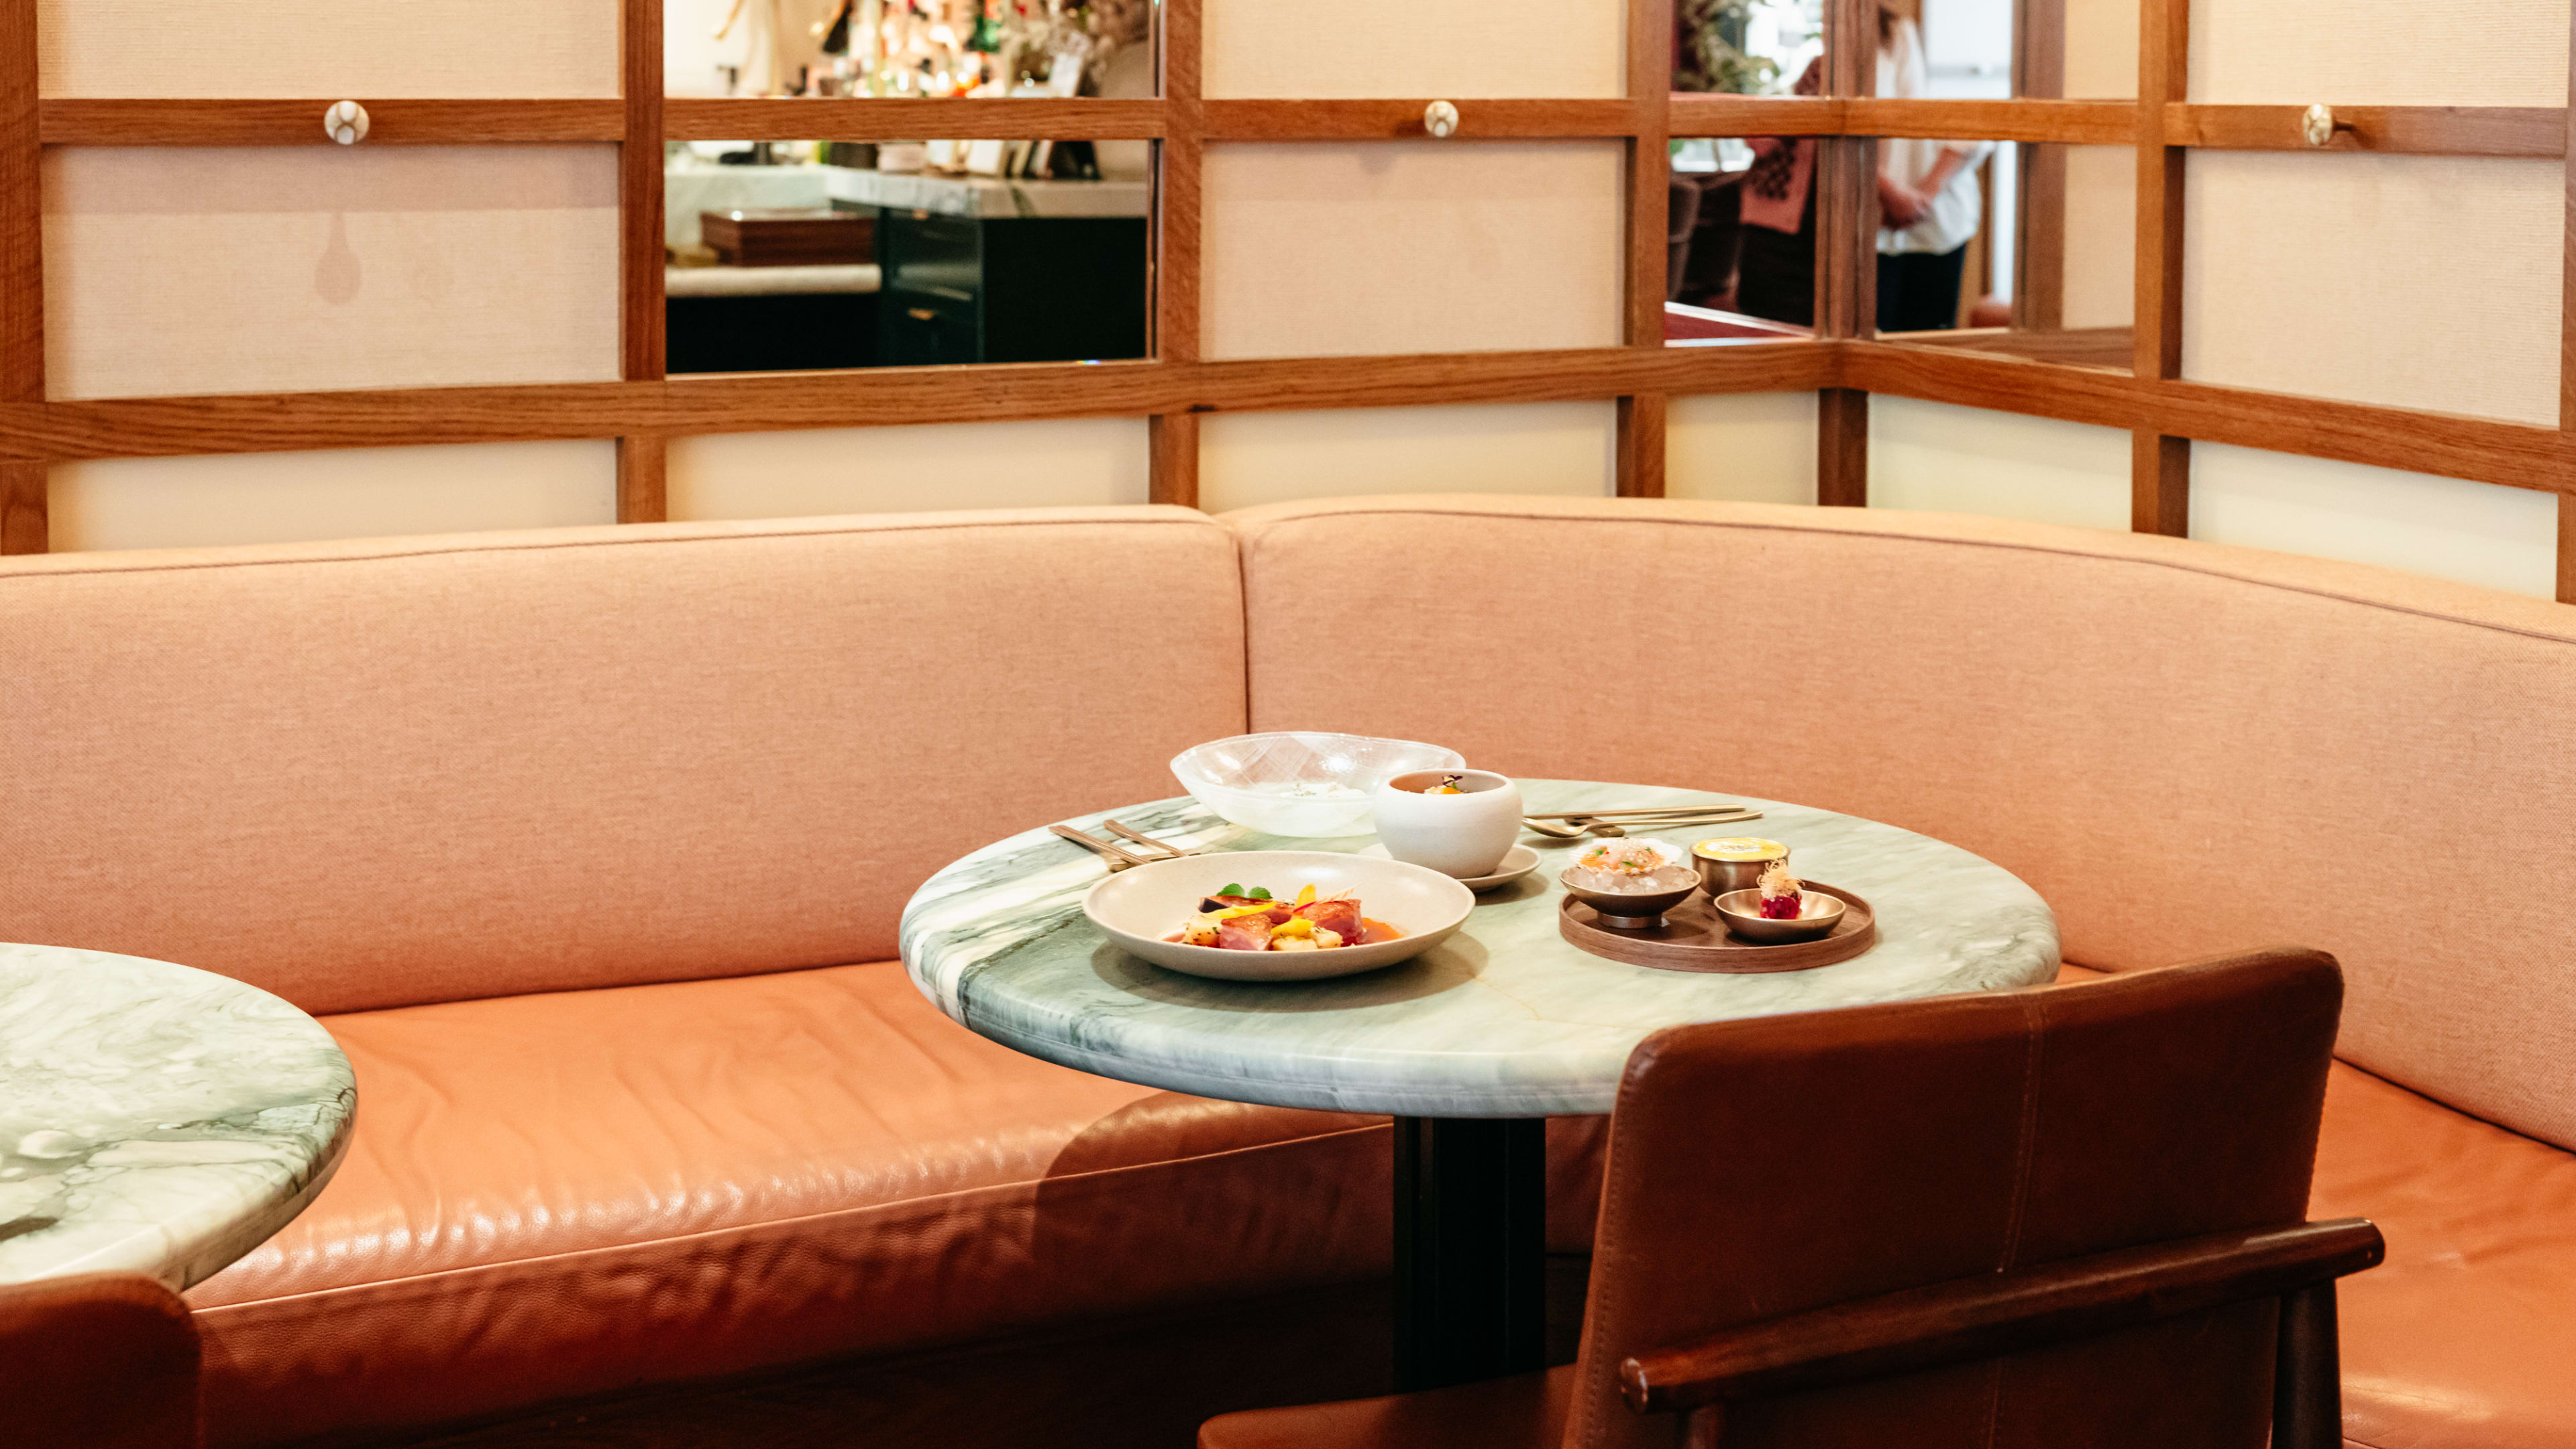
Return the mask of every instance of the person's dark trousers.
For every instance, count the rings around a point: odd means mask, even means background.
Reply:
[[[1881,332],[1908,332],[1955,328],[1957,321],[1966,247],[1965,243],[1945,253],[1878,254],[1877,263],[1877,329]]]

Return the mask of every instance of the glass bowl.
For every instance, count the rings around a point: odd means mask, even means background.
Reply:
[[[1229,822],[1268,834],[1293,838],[1327,838],[1370,834],[1373,830],[1372,797],[1379,786],[1394,776],[1420,769],[1464,769],[1464,758],[1454,751],[1421,742],[1333,733],[1294,731],[1244,735],[1198,745],[1171,760],[1171,768],[1184,787],[1202,804]]]

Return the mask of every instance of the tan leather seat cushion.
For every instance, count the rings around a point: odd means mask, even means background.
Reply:
[[[2338,1285],[2346,1438],[2369,1449],[2566,1449],[2576,1438],[2576,1155],[2478,1120],[2339,1062],[2331,1071],[2309,1209],[2311,1219],[2365,1216],[2380,1225],[2389,1247],[2387,1261]],[[2069,963],[2061,981],[2095,980],[2100,973]]]
[[[205,1338],[210,1443],[222,1446],[435,1422],[557,1398],[837,1355],[891,1351],[1034,1325],[1381,1276],[1389,1269],[1390,1142],[1382,1119],[1242,1106],[1164,1093],[1056,1068],[990,1043],[945,1020],[891,961],[773,975],[433,1005],[327,1018],[355,1065],[362,1108],[346,1163],[313,1207],[267,1245],[189,1293]]]
[[[2341,1066],[2332,1075],[2311,1204],[2312,1217],[2368,1216],[2382,1227],[2389,1249],[2385,1265],[2343,1281],[2340,1296],[2346,1436],[2371,1449],[2563,1449],[2576,1444],[2576,1156],[2467,1116],[2353,1068]]]

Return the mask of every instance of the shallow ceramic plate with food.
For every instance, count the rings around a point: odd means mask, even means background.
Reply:
[[[1149,864],[1115,873],[1094,886],[1083,901],[1084,914],[1109,938],[1140,959],[1188,974],[1225,979],[1257,981],[1305,980],[1353,974],[1403,962],[1441,943],[1462,926],[1475,902],[1469,888],[1443,874],[1403,862],[1332,852],[1220,852]],[[1318,903],[1340,897],[1357,901],[1358,915],[1373,924],[1360,941],[1325,948],[1233,949],[1172,939],[1213,913],[1202,908],[1217,897],[1262,891],[1294,917],[1296,899],[1311,885]],[[1238,940],[1262,928],[1248,919],[1227,937]],[[1286,924],[1280,945],[1289,946],[1307,929]],[[1332,912],[1313,911],[1308,916],[1332,919]]]

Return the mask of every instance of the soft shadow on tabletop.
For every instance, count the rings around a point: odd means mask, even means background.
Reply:
[[[1385,968],[1348,977],[1281,983],[1220,981],[1167,970],[1134,958],[1112,943],[1097,946],[1091,960],[1096,976],[1117,991],[1153,1002],[1225,1011],[1269,1013],[1351,1010],[1429,997],[1468,983],[1481,974],[1488,960],[1484,946],[1461,933],[1422,955]]]

